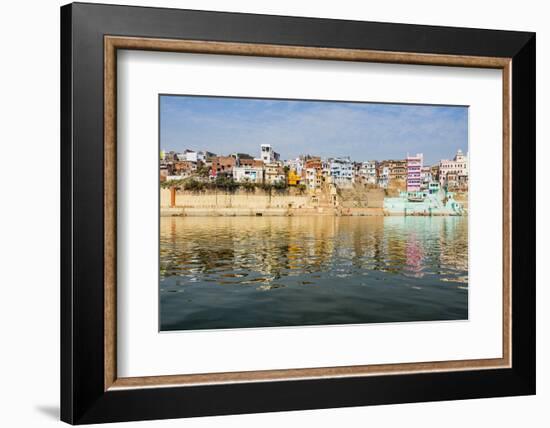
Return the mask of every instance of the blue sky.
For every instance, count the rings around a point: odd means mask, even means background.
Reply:
[[[184,96],[162,95],[160,100],[161,150],[183,151],[188,148],[194,150],[206,150],[222,155],[234,152],[248,153],[258,158],[260,144],[270,143],[283,159],[295,158],[301,154],[310,154],[324,157],[349,156],[356,161],[403,158],[408,154],[424,153],[424,164],[431,164],[443,159],[452,158],[458,149],[468,151],[468,107],[338,102]]]

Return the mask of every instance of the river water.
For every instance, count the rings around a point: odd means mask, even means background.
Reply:
[[[180,330],[396,322],[468,319],[468,217],[348,217],[314,216],[308,217],[162,217],[160,224],[160,330]]]

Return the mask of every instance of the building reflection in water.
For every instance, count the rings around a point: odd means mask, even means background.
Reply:
[[[346,217],[316,216],[312,217],[198,217],[162,218],[160,224],[160,312],[161,330],[233,328],[433,320],[460,320],[468,318],[468,218],[448,217]]]
[[[161,218],[161,277],[177,276],[188,281],[204,280],[247,284],[251,282],[269,282],[282,277],[321,273],[344,278],[352,275],[365,274],[374,269],[407,276],[439,275],[450,280],[467,281],[468,258],[467,219],[454,217],[345,217],[318,216],[314,217],[207,217]]]

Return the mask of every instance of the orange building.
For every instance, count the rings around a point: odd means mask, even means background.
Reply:
[[[236,161],[234,157],[228,156],[220,156],[212,158],[211,175],[215,177],[219,175],[224,175],[231,176],[233,169],[236,165]]]
[[[314,157],[307,159],[304,164],[304,169],[312,168],[318,170],[322,170],[322,165],[321,158],[319,157]]]
[[[256,159],[247,159],[239,158],[239,166],[243,167],[246,166],[254,168],[260,168],[264,167],[264,163],[262,160]]]

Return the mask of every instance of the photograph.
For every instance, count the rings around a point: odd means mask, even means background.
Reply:
[[[203,330],[416,322],[468,321],[468,250],[469,172],[468,164],[469,106],[362,102],[337,100],[278,99],[174,94],[159,94],[159,331]]]

